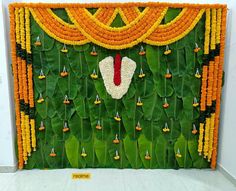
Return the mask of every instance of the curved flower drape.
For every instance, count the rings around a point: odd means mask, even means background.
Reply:
[[[137,7],[130,7],[128,8],[99,8],[95,14],[91,14],[86,8],[66,8],[67,13],[73,24],[70,24],[64,21],[54,14],[52,10],[48,8],[29,8],[35,20],[46,33],[60,42],[67,44],[80,45],[90,42],[109,49],[123,49],[131,47],[141,42],[153,45],[166,45],[178,41],[189,33],[196,25],[205,11],[205,9],[189,8],[184,8],[174,20],[166,24],[160,24],[169,7],[146,7],[141,13]],[[126,25],[122,27],[111,27],[110,25],[114,20],[117,14],[119,14]]]

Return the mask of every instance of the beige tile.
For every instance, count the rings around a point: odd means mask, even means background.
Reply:
[[[40,170],[20,171],[10,174],[0,174],[0,191],[78,191],[144,191],[172,191],[176,190],[185,191],[236,191],[236,187],[222,175],[219,171],[203,170],[189,169],[191,170],[146,170],[142,169],[138,170],[126,169],[121,170],[115,169],[64,169],[60,170]],[[82,172],[91,173],[91,179],[87,180],[72,180],[71,175],[76,172]]]

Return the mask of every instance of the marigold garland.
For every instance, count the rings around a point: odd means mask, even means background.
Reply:
[[[200,123],[199,132],[198,147],[198,151],[199,155],[201,155],[203,150],[203,140],[204,136],[203,138],[204,132],[204,123]]]
[[[28,103],[29,105],[28,96],[28,86],[27,73],[26,58],[26,54],[25,56],[26,51],[26,47],[25,30],[25,12],[24,8],[20,8],[19,12],[20,16],[20,28],[21,46],[21,51],[22,61],[21,59],[22,67],[22,72],[23,90],[23,94],[25,107],[24,114],[25,131],[26,145],[28,156],[32,155],[31,154],[31,146],[30,131],[29,118]]]
[[[137,7],[132,7],[130,8],[118,8],[111,10],[111,7],[106,11],[111,14],[104,13],[105,17],[99,17],[100,13],[92,15],[91,13],[84,8],[73,10],[75,9],[69,8],[66,10],[72,11],[74,18],[71,18],[71,14],[68,14],[71,20],[75,23],[76,14],[81,16],[85,14],[84,18],[79,21],[80,27],[64,22],[49,9],[45,9],[29,8],[36,21],[47,34],[52,37],[65,44],[80,45],[91,41],[101,46],[112,49],[124,49],[134,45],[140,35],[137,33],[148,29],[143,28],[146,25],[139,22],[137,23],[142,26],[142,29],[132,29],[133,34],[120,34],[120,32],[116,34],[112,32],[109,35],[109,30],[120,31],[139,21],[139,17],[145,16],[148,18],[142,20],[151,27],[152,20],[151,18],[157,15],[149,16],[144,12],[149,12],[148,7],[141,13],[136,11]],[[195,26],[201,18],[205,10],[203,9],[197,9],[185,8],[172,22],[162,25],[155,25],[153,33],[147,33],[141,41],[153,45],[166,45],[174,42],[186,36]],[[118,28],[108,27],[115,18],[118,13],[119,13],[126,25]],[[82,20],[87,25],[83,27],[81,24]],[[106,42],[101,42],[102,39],[108,41]],[[131,41],[130,37],[136,37]],[[115,38],[119,39],[117,43],[115,39]],[[100,10],[103,14],[104,9]],[[129,39],[131,46],[128,42],[127,39]],[[120,43],[123,45],[114,45]],[[122,38],[124,41],[120,42]],[[96,35],[93,34],[97,31]],[[146,20],[150,18],[150,21]]]
[[[207,157],[209,162],[210,162],[212,156],[213,144],[214,132],[215,122],[214,124],[215,118],[215,113],[213,113],[211,114],[210,123],[209,138],[209,144],[208,153]]]
[[[216,44],[220,44],[221,29],[221,21],[222,17],[221,19],[222,15],[222,9],[220,8],[218,9],[217,10],[217,18],[216,33]]]
[[[212,98],[213,90],[212,92],[213,87],[213,83],[214,71],[214,61],[210,61],[209,66],[208,76],[207,89],[207,106],[210,106],[208,107],[212,106]]]
[[[211,47],[210,45],[211,49],[211,50],[215,50],[216,48],[216,10],[217,9],[213,8],[211,14],[212,12],[212,23],[211,30],[212,28],[211,33]]]
[[[10,16],[10,25],[11,47],[12,47],[11,51],[12,63],[12,67],[14,78],[14,97],[15,103],[16,121],[17,136],[18,154],[18,168],[21,169],[22,169],[24,164],[23,155],[22,134],[21,130],[20,111],[20,106],[19,93],[19,89],[18,84],[19,86],[18,75],[17,61],[16,52],[16,32],[15,34],[16,28],[16,16],[18,12],[16,9],[15,11],[13,7],[11,7],[9,8]],[[18,31],[20,30],[18,29],[17,29]]]
[[[21,41],[20,18],[20,9],[16,8],[15,11],[16,33],[16,37],[17,49],[17,66],[18,72],[19,88],[20,107],[20,125],[22,138],[23,156],[24,163],[26,164],[28,159],[27,152],[26,135],[24,117],[25,116],[24,109],[24,99],[23,86],[22,67],[22,61],[20,55]]]
[[[203,115],[206,109],[206,100],[207,84],[208,68],[208,66],[206,65],[203,66],[202,80],[201,93],[200,110]],[[200,121],[199,135],[198,144],[198,149],[199,155],[201,155],[203,150],[203,146],[204,130],[204,121]]]
[[[211,122],[210,118],[206,118],[205,129],[204,141],[204,145],[203,149],[204,157],[205,159],[208,155],[209,145],[209,141],[210,127]]]
[[[202,79],[201,94],[200,109],[201,111],[205,111],[206,109],[206,98],[207,82],[208,70],[208,66],[206,65],[203,66]]]
[[[226,27],[226,22],[227,12],[227,8],[224,8],[222,11],[221,27],[220,44],[220,57],[218,73],[218,77],[217,92],[216,106],[215,119],[215,125],[213,143],[213,147],[211,164],[211,168],[214,169],[216,168],[217,150],[218,144],[218,136],[219,126],[220,108],[221,95],[222,83],[223,72],[224,58],[225,39]],[[218,22],[220,22],[219,19]]]
[[[27,149],[26,144],[25,131],[24,114],[24,110],[21,108],[25,106],[22,104],[23,98],[23,88],[22,83],[23,85],[22,81],[21,68],[21,58],[19,57],[17,57],[18,75],[19,85],[19,89],[20,105],[20,119],[22,139],[23,150],[23,154],[24,162],[26,163],[28,158],[27,157]]]
[[[219,61],[220,57],[218,56],[216,56],[215,59],[214,74],[213,87],[212,100],[215,101],[216,101],[217,95],[217,91],[218,87],[217,89],[218,80],[219,66]]]
[[[47,25],[48,27],[45,26],[43,21],[44,21],[40,16],[40,15],[35,12],[31,7],[30,10],[30,11],[35,20],[38,24],[48,35],[57,40],[60,42],[65,43],[63,44],[80,45],[85,44],[89,42],[87,39],[83,38],[83,36],[78,36],[78,40],[76,42],[76,39],[65,39],[66,34],[64,35],[56,31],[58,30],[53,31],[54,27],[49,28],[49,26],[56,26],[51,24],[50,19],[49,22]],[[67,36],[70,36],[70,34],[67,34]],[[47,19],[49,18],[48,16]],[[74,33],[77,31],[73,32]],[[46,20],[45,21],[47,23]]]
[[[77,8],[85,8],[83,7],[90,8],[114,8],[119,7],[123,8],[132,7],[161,7],[165,6],[175,8],[181,8],[185,7],[190,8],[226,8],[227,6],[223,4],[201,4],[177,3],[173,3],[153,2],[130,2],[128,3],[84,3],[78,4],[80,3],[74,4],[76,3],[11,3],[13,4],[9,5],[17,8],[21,7],[38,8],[63,8],[67,7],[72,8],[70,7]]]
[[[170,29],[166,29],[164,30],[169,30],[166,34],[165,32],[161,33],[158,31],[162,29],[158,29],[147,38],[144,42],[149,44],[152,45],[159,45],[157,46],[167,45],[175,42],[179,40],[185,36],[194,28],[201,18],[203,14],[205,11],[205,9],[202,9],[199,11],[196,9],[191,16],[184,20],[183,21],[183,22],[179,24],[175,23],[176,25],[176,27],[172,27],[174,26],[170,27],[173,28],[171,32]],[[155,36],[154,34],[155,32]]]
[[[32,113],[34,112],[34,99],[33,80],[33,69],[31,61],[31,44],[30,25],[30,13],[28,8],[26,8],[25,11],[25,21],[26,41],[27,62],[27,68],[28,86],[28,95],[29,101],[30,117],[29,121],[30,120],[31,138],[31,145],[34,151],[36,150],[36,145],[35,126],[35,121],[34,117]]]
[[[143,12],[131,23],[123,27],[115,28],[110,27],[103,24],[103,23],[99,22],[93,17],[91,15],[86,9],[70,9],[66,9],[66,10],[71,20],[79,29],[83,35],[87,37],[91,41],[94,43],[109,49],[122,49],[126,48],[131,47],[141,42],[154,31],[157,26],[159,25],[167,10],[167,8],[158,9],[158,10],[150,8],[151,9],[145,9],[145,12]],[[112,44],[107,39],[112,36]],[[131,31],[131,33],[128,32]],[[139,31],[139,33],[136,32]]]
[[[204,50],[204,54],[207,55],[209,54],[209,50],[210,38],[210,20],[211,16],[210,13],[210,9],[206,9],[206,14],[205,29],[205,35]]]

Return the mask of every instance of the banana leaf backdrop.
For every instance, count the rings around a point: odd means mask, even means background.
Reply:
[[[199,107],[193,107],[193,102],[195,98],[200,102],[201,90],[201,79],[195,77],[196,70],[202,73],[205,24],[205,15],[203,15],[192,31],[183,38],[169,45],[172,52],[170,55],[164,55],[167,46],[154,46],[142,43],[127,49],[119,50],[107,49],[92,43],[81,45],[66,45],[67,53],[60,52],[64,44],[51,37],[40,27],[31,15],[30,22],[32,57],[34,90],[37,150],[32,154],[24,168],[28,169],[37,168],[97,168],[155,168],[206,168],[210,166],[206,159],[198,154],[198,134],[192,134],[193,126],[199,131],[199,120],[200,114]],[[109,56],[114,56],[118,53],[135,61],[137,65],[133,78],[127,93],[119,100],[113,99],[107,92],[99,70],[99,62]],[[181,8],[169,8],[161,24],[169,23],[181,12]],[[58,9],[51,9],[56,15],[66,22],[71,22],[65,10],[59,7]],[[119,13],[110,25],[114,27],[120,27],[125,25]],[[70,74],[66,77],[61,77],[60,74],[64,67]],[[173,77],[168,80],[164,77],[168,68]],[[121,117],[121,122],[114,121],[114,117],[118,111]],[[94,81],[90,76],[96,70],[99,78]],[[120,144],[112,144],[116,134],[119,136]],[[37,78],[42,70],[46,77],[43,81]],[[98,105],[93,104],[98,94],[102,103]],[[66,121],[70,130],[66,132],[61,131]],[[146,53],[143,57],[138,54],[142,45]],[[141,66],[146,78],[138,78]],[[196,42],[201,49],[198,53],[193,52]],[[62,104],[66,94],[71,104]],[[135,104],[140,96],[143,106],[139,107]],[[45,128],[44,132],[37,130],[43,121]],[[97,57],[89,54],[95,46]],[[142,131],[136,131],[135,127],[139,121]],[[99,120],[102,127],[101,131],[95,128]],[[41,41],[41,46],[34,46],[38,37]],[[151,156],[151,160],[145,160],[147,150]],[[41,103],[36,102],[41,95],[45,101]],[[163,128],[167,125],[170,130],[169,132],[163,132]],[[49,156],[53,148],[57,157]],[[117,150],[120,156],[119,160],[114,159]],[[167,100],[169,108],[163,108],[163,104]],[[80,156],[83,151],[88,155],[85,157]],[[96,9],[90,8],[90,12],[95,13]],[[177,157],[177,153],[181,154],[181,157]]]

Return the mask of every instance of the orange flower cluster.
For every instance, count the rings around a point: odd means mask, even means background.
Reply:
[[[195,26],[201,18],[203,14],[206,11],[203,9],[183,9],[182,11],[174,20],[167,24],[163,25],[159,25],[159,27],[144,41],[146,42],[153,45],[161,45],[170,44],[180,39],[184,36],[186,36]]]
[[[119,7],[123,8],[134,7],[161,7],[166,6],[174,8],[181,8],[185,7],[192,8],[226,8],[227,6],[228,5],[220,4],[199,4],[179,3],[173,3],[153,2],[130,2],[128,3],[80,3],[82,4],[76,3],[77,4],[73,3],[13,3],[9,6],[17,7],[21,7],[38,8],[66,8],[64,7],[73,8],[85,8],[83,7],[90,8],[114,8]]]
[[[206,108],[206,104],[209,108],[215,107],[215,104],[211,104],[216,102],[215,113],[214,111],[206,118],[205,127],[203,123],[200,124],[202,133],[202,135],[200,131],[199,139],[199,143],[198,148],[200,154],[203,147],[204,153],[204,157],[207,157],[209,162],[211,161],[211,168],[215,170],[216,164],[217,149],[218,139],[218,132],[220,108],[220,103],[223,69],[224,46],[225,36],[225,32],[226,14],[227,10],[226,8],[222,9],[214,9],[207,9],[206,13],[206,17],[204,53],[209,55],[209,45],[211,49],[211,53],[216,54],[213,61],[212,59],[209,63],[209,66],[203,65],[203,74],[201,90],[201,105],[200,110],[205,112]],[[218,50],[216,50],[219,45],[220,47],[220,56],[218,56]],[[204,137],[204,149],[203,146],[203,132],[205,132]],[[220,40],[220,45],[215,43],[219,43]],[[212,14],[212,20],[210,18]],[[223,9],[223,13],[221,13]]]
[[[15,103],[16,121],[17,136],[18,154],[18,168],[21,169],[22,169],[24,164],[23,157],[23,153],[22,136],[20,124],[20,115],[19,88],[19,82],[17,77],[18,75],[17,61],[16,52],[16,48],[15,43],[16,45],[15,28],[16,30],[15,23],[15,12],[13,7],[11,7],[9,8],[10,16],[10,26],[11,48],[12,46],[11,53],[12,63],[12,67],[14,78],[14,97]]]
[[[217,91],[218,87],[217,89],[218,80],[218,76],[219,70],[218,72],[219,68],[219,61],[220,57],[218,56],[215,57],[214,74],[213,87],[212,92],[213,90],[212,97],[212,101],[215,101],[217,97]]]
[[[208,77],[207,92],[207,106],[211,106],[212,104],[212,96],[213,90],[212,92],[213,87],[213,83],[214,71],[214,61],[210,61],[209,66]]]
[[[55,39],[59,38],[62,39],[66,39],[69,43],[69,41],[73,42],[80,41],[85,41],[86,39],[76,28],[66,27],[68,26],[64,25],[56,20],[47,10],[48,9],[30,9],[31,12],[34,18],[39,25],[44,27],[43,29],[48,33],[50,33],[52,37],[56,38]]]
[[[16,113],[17,140],[18,144],[18,165],[19,169],[23,169],[24,163],[27,164],[28,156],[32,155],[31,154],[32,146],[35,151],[36,144],[35,132],[34,128],[35,124],[34,119],[30,119],[28,107],[33,108],[34,106],[33,81],[32,64],[28,65],[26,62],[27,57],[27,53],[31,53],[30,46],[30,32],[29,13],[28,9],[23,8],[15,8],[15,9],[10,6],[9,10],[11,15],[10,16],[10,30],[11,38],[12,58],[12,62],[14,78],[14,93]]]
[[[21,62],[22,66],[21,70],[22,68],[21,74],[22,74],[23,92],[23,96],[24,104],[27,105],[28,105],[29,101],[28,100],[28,85],[27,74],[26,59],[22,57]],[[26,46],[25,31],[25,10],[24,8],[20,8],[19,10],[20,22],[20,30],[21,48],[22,54],[24,54],[26,50]],[[28,113],[27,115],[25,110],[24,113],[24,119],[25,131],[26,147],[28,155],[29,157],[31,154],[31,149],[30,134],[29,117]]]
[[[223,68],[224,62],[224,54],[225,42],[226,24],[227,10],[225,7],[222,11],[221,27],[220,44],[220,52],[219,65],[218,74],[217,93],[216,105],[215,120],[214,136],[213,143],[213,147],[211,164],[211,168],[214,169],[216,168],[217,155],[218,139],[219,124],[220,110],[221,91],[222,87]],[[219,15],[221,16],[220,13]]]
[[[28,98],[30,110],[33,110],[34,108],[34,97],[33,80],[33,70],[32,63],[28,63],[27,64],[27,68],[28,86]],[[26,41],[26,48],[27,56],[31,55],[31,45],[30,22],[30,13],[28,8],[25,8],[25,23]],[[34,151],[36,151],[36,144],[35,127],[35,119],[31,116],[30,115],[30,120],[31,138],[31,145]],[[28,60],[28,62],[32,61],[30,60]]]
[[[127,25],[123,27],[116,28],[110,27],[102,23],[97,21],[85,8],[77,8],[79,9],[71,8],[67,8],[66,10],[70,18],[80,31],[85,36],[91,41],[99,45],[109,49],[122,49],[133,46],[141,42],[154,31],[157,26],[159,25],[167,10],[167,8],[161,7],[159,9],[151,8],[146,8],[134,21]]]
[[[201,95],[200,108],[201,111],[205,111],[206,109],[206,100],[207,86],[207,82],[208,70],[208,66],[204,65],[203,67],[202,78]]]
[[[183,10],[174,20],[167,24],[154,25],[141,18],[146,15],[147,18],[151,17],[145,14],[151,12],[147,10],[151,7],[147,7],[141,14],[137,7],[131,7],[125,8],[99,8],[93,16],[86,8],[75,9],[71,8],[67,8],[68,14],[74,24],[67,23],[54,14],[51,9],[35,8],[30,9],[33,16],[36,21],[47,34],[61,42],[67,44],[79,45],[84,44],[90,41],[104,47],[114,49],[124,49],[133,46],[139,42],[143,41],[149,44],[156,45],[166,45],[174,42],[186,36],[195,26],[201,18],[205,10],[203,9],[184,8]],[[148,29],[143,28],[142,33],[145,38],[138,38],[140,35],[136,34],[142,30],[137,31],[134,27],[129,30],[129,34],[125,34],[132,36],[130,32],[135,33],[139,41],[134,39],[128,43],[126,37],[114,39],[114,36],[118,35],[112,31],[117,31],[118,34],[124,29],[131,25],[149,25]],[[89,30],[84,30],[92,23],[104,31],[100,31],[95,28],[95,32],[105,34],[112,30],[110,34],[102,38],[106,39],[108,42],[99,41],[102,40],[96,36]],[[109,26],[113,21],[118,13],[119,13],[126,25],[125,27],[114,28]],[[71,11],[80,16],[80,15],[85,13],[85,20],[83,20],[88,26],[82,26],[86,24],[76,20],[74,15],[69,14]],[[113,40],[110,39],[110,35],[112,35]],[[157,20],[152,16],[153,21]],[[156,8],[152,8],[153,10],[157,10]],[[152,28],[152,32],[148,30]],[[126,33],[126,29],[122,32]],[[124,42],[119,42],[124,39]],[[88,23],[88,21],[92,22]]]
[[[126,24],[130,23],[138,17],[140,13],[139,9],[136,7],[126,7],[128,8],[124,8],[120,9],[120,14],[122,18],[125,22]]]

